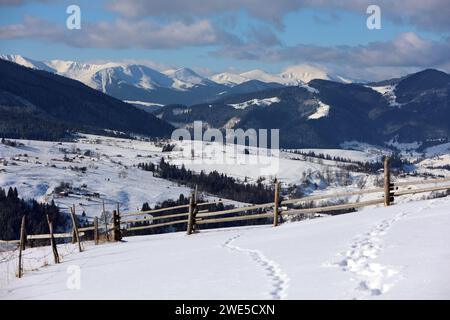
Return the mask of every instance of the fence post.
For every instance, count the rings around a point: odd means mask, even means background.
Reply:
[[[384,202],[385,206],[390,206],[391,202],[390,187],[390,182],[391,178],[390,173],[390,158],[387,156],[386,155],[384,162]]]
[[[26,222],[25,214],[22,218],[21,224],[20,235],[19,253],[18,266],[18,278],[21,278],[23,274],[23,273],[22,252],[24,248],[25,244],[25,236],[26,238],[25,231],[25,220]]]
[[[76,237],[75,228],[72,228],[72,236],[71,243],[74,244],[75,244],[77,240],[76,241]],[[74,204],[71,208],[70,206],[71,218],[72,220],[72,211],[75,212],[75,206]],[[72,222],[73,224],[73,219]]]
[[[113,212],[113,240],[115,241],[119,241],[123,238],[121,236],[120,225],[120,217],[116,209]]]
[[[273,225],[274,227],[278,226],[279,214],[279,197],[280,181],[279,183],[276,179],[275,181],[275,186],[274,205],[274,216]]]
[[[46,216],[50,234],[50,240],[54,258],[55,265],[56,264],[60,263],[59,257],[55,240],[53,232],[53,227],[52,222],[49,217],[47,213]]]
[[[194,196],[196,196],[192,193],[190,197],[189,209],[188,222],[187,231],[187,235],[191,235],[193,232],[193,231],[195,224],[195,218],[194,213],[195,207]]]
[[[106,213],[105,207],[105,203],[103,199],[102,204],[103,212],[105,228],[106,240],[109,242],[108,224]]]
[[[75,234],[76,240],[78,244],[79,253],[80,252],[82,252],[82,250],[78,228],[77,221],[75,213],[75,207],[74,205],[71,209],[71,215],[73,227],[73,232],[71,233]]]
[[[193,218],[192,233],[195,233],[196,231],[197,224],[196,223],[196,216],[199,210],[197,206],[198,200],[198,185],[195,185],[194,201]]]
[[[99,243],[98,225],[98,217],[95,217],[94,220],[94,237],[95,245],[98,245]]]

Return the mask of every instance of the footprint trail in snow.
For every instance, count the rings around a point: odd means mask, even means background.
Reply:
[[[239,247],[232,243],[241,236],[240,234],[232,237],[223,243],[223,246],[231,250],[248,254],[252,260],[253,260],[260,266],[265,270],[266,274],[270,281],[273,289],[271,290],[270,295],[273,299],[285,299],[287,296],[287,290],[289,279],[285,273],[281,269],[279,265],[275,262],[265,257],[260,251],[251,249],[247,249]]]
[[[350,249],[339,255],[343,257],[339,262],[333,265],[340,267],[345,271],[353,272],[358,283],[357,290],[362,291],[363,295],[362,298],[369,296],[378,296],[390,290],[394,284],[394,276],[399,273],[398,268],[383,265],[374,261],[380,254],[383,248],[383,237],[390,228],[395,223],[406,215],[406,213],[399,213],[393,218],[384,220],[373,228],[368,232],[356,237]]]

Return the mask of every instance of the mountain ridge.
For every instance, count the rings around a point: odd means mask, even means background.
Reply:
[[[69,131],[105,132],[107,130],[151,136],[168,136],[173,129],[172,126],[150,114],[87,86],[79,81],[74,80],[45,71],[30,68],[0,59],[0,135],[17,138],[27,138],[58,139],[66,136]]]
[[[284,148],[325,148],[338,147],[347,141],[358,141],[371,144],[383,145],[390,141],[427,143],[431,141],[450,141],[450,75],[433,69],[424,71],[404,77],[394,85],[382,86],[374,86],[352,83],[348,84],[329,80],[316,79],[309,82],[307,86],[278,87],[251,93],[243,93],[227,96],[212,103],[187,106],[179,105],[166,106],[154,112],[159,117],[177,126],[190,127],[193,121],[200,120],[204,122],[205,126],[226,129],[280,129],[280,145]]]
[[[241,92],[246,88],[247,92],[254,92],[254,86],[250,85],[256,81],[261,83],[276,84],[287,86],[303,85],[315,78],[320,78],[330,80],[341,81],[340,77],[331,76],[323,69],[307,65],[294,66],[287,68],[280,74],[271,74],[261,70],[254,70],[238,74],[230,72],[215,75],[208,77],[202,76],[188,68],[180,68],[173,70],[159,71],[142,64],[109,62],[102,64],[92,64],[61,60],[39,61],[31,59],[18,55],[0,55],[0,59],[9,61],[32,68],[55,73],[84,83],[90,87],[108,94],[122,100],[139,100],[145,103],[168,104],[179,103],[194,104],[213,101],[221,98],[225,94],[234,94],[236,90],[231,88],[250,82],[246,85],[239,88]],[[139,99],[133,98],[138,95]]]

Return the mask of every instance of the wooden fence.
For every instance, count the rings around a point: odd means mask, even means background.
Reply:
[[[342,210],[353,210],[357,208],[382,204],[389,206],[394,203],[395,197],[437,191],[450,190],[450,184],[444,185],[436,185],[450,183],[450,177],[446,178],[398,182],[391,182],[390,161],[387,157],[384,167],[384,184],[383,188],[368,189],[349,192],[343,192],[312,196],[295,199],[281,200],[280,195],[280,183],[275,180],[274,195],[274,201],[269,203],[253,205],[210,212],[207,207],[230,202],[230,200],[222,200],[211,202],[197,202],[197,190],[191,194],[188,204],[145,211],[127,212],[121,213],[118,206],[113,212],[111,223],[105,223],[103,232],[106,240],[110,240],[109,233],[113,241],[120,241],[124,232],[152,229],[161,227],[186,224],[186,233],[190,235],[196,232],[198,225],[213,224],[261,219],[272,219],[273,227],[279,226],[283,217],[298,215],[313,215],[319,213],[330,213]],[[49,239],[52,245],[55,263],[59,263],[59,259],[55,239],[60,238],[72,238],[72,243],[76,243],[80,252],[83,250],[82,239],[88,232],[92,231],[95,244],[99,244],[100,231],[98,218],[94,218],[94,226],[79,228],[74,205],[71,209],[72,232],[68,233],[53,234],[50,220],[48,222],[50,233],[38,235],[25,235],[25,216],[22,220],[21,239],[14,241],[7,241],[7,243],[19,243],[19,259],[18,276],[22,277],[21,255],[27,240]],[[380,194],[376,199],[350,203],[326,205],[317,207],[298,208],[314,201],[341,198],[369,194]],[[186,212],[155,216],[157,214],[185,208]],[[420,188],[419,186],[432,184],[436,186]],[[146,225],[132,226],[137,223],[149,223]],[[167,219],[179,219],[173,221],[159,222]],[[240,214],[235,216],[229,216],[233,214]]]

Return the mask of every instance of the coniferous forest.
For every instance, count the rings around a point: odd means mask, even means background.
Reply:
[[[221,198],[225,198],[241,202],[257,204],[266,203],[273,201],[274,193],[273,187],[264,185],[260,182],[255,184],[247,183],[243,183],[233,178],[221,173],[214,171],[207,173],[203,171],[196,173],[182,166],[178,167],[170,164],[161,158],[160,163],[156,165],[152,163],[141,163],[137,166],[143,170],[153,172],[155,176],[185,185],[193,188],[197,186],[199,191],[209,193]]]
[[[26,215],[26,230],[28,234],[41,234],[49,232],[46,216],[48,214],[50,219],[53,223],[55,231],[65,229],[67,221],[53,201],[51,204],[42,204],[34,200],[26,201],[20,198],[16,188],[11,188],[7,191],[4,189],[0,188],[0,240],[16,240],[20,238],[20,229],[22,216]]]

